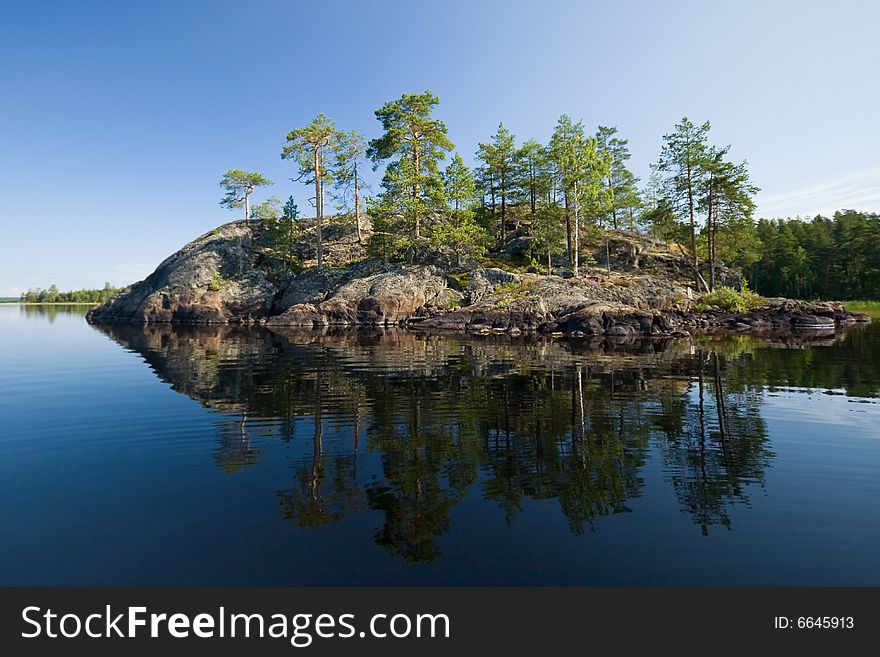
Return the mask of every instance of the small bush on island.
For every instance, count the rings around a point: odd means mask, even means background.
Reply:
[[[764,298],[750,290],[744,281],[741,291],[725,286],[719,286],[713,291],[700,297],[694,308],[699,312],[704,312],[710,309],[715,309],[727,312],[743,313],[763,302]]]
[[[212,279],[209,284],[209,289],[212,291],[219,291],[222,289],[224,282],[222,275],[219,271],[215,271]]]

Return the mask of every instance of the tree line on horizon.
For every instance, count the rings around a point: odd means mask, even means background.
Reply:
[[[102,303],[108,301],[123,289],[115,287],[106,281],[104,287],[99,289],[81,289],[61,292],[56,284],[52,284],[48,289],[33,288],[20,294],[19,301],[25,303]]]
[[[710,143],[710,123],[695,124],[684,116],[662,140],[661,153],[644,185],[629,169],[630,149],[615,127],[601,126],[589,133],[582,122],[563,113],[546,145],[533,140],[519,141],[502,122],[488,140],[476,145],[477,168],[470,169],[448,136],[445,123],[434,115],[440,99],[428,90],[421,94],[407,93],[374,111],[383,133],[370,141],[358,130],[342,131],[324,114],[287,134],[280,156],[295,163],[297,181],[314,187],[316,262],[322,267],[326,196],[330,195],[340,211],[353,213],[358,242],[364,242],[368,255],[390,261],[415,261],[431,249],[448,249],[458,265],[504,247],[507,240],[525,225],[529,232],[533,265],[543,262],[550,273],[554,261],[567,264],[577,277],[583,264],[593,264],[586,248],[608,240],[609,230],[636,230],[677,246],[690,259],[695,286],[701,292],[715,289],[717,268],[721,263],[740,269],[748,276],[763,275],[768,288],[790,290],[793,285],[781,281],[805,281],[793,286],[796,296],[812,289],[802,274],[792,273],[800,264],[786,262],[790,249],[769,263],[763,239],[773,237],[766,223],[754,221],[755,196],[759,190],[750,179],[747,163],[729,160],[730,147]],[[220,182],[227,194],[220,203],[228,208],[244,208],[246,223],[255,218],[267,223],[277,244],[291,246],[302,230],[299,212],[292,197],[283,205],[276,197],[252,207],[250,197],[257,188],[273,184],[260,173],[231,169]],[[366,196],[363,173],[366,165],[375,169],[385,164],[380,193]],[[373,228],[365,240],[362,225],[364,210],[369,215]]]
[[[784,296],[796,298],[853,300],[862,299],[880,299],[880,214],[846,210],[837,212],[831,218],[818,216],[809,221],[789,220],[759,220],[755,228],[756,238],[761,245],[761,257],[755,261],[747,273],[754,288],[765,296]]]

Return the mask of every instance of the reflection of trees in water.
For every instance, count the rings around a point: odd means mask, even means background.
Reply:
[[[696,355],[696,399],[689,398],[682,407],[684,419],[680,430],[668,435],[661,448],[683,511],[691,515],[703,534],[707,534],[711,525],[721,525],[730,529],[729,507],[735,503],[748,503],[747,484],[763,483],[764,471],[773,456],[766,444],[766,427],[759,413],[761,398],[760,388],[750,387],[730,391],[725,387],[722,360],[718,353],[699,350]]]
[[[295,474],[296,485],[291,489],[278,492],[282,516],[297,527],[317,528],[342,520],[348,513],[362,507],[362,493],[357,481],[357,438],[358,426],[355,422],[352,454],[338,453],[324,456],[324,409],[322,403],[322,390],[323,382],[322,371],[318,369],[314,378],[314,404],[311,418],[312,422],[311,456],[298,465]]]
[[[738,374],[743,359],[718,348],[675,343],[665,351],[654,343],[572,350],[563,344],[537,339],[514,345],[493,339],[464,341],[403,333],[340,336],[308,334],[286,338],[265,331],[223,328],[208,336],[190,329],[118,327],[107,329],[118,341],[140,352],[160,376],[206,405],[236,415],[220,427],[216,457],[220,467],[231,471],[258,458],[241,418],[273,418],[273,436],[298,441],[305,454],[295,462],[292,486],[277,493],[282,516],[298,528],[322,527],[365,509],[383,512],[384,520],[375,535],[376,544],[408,561],[430,561],[440,554],[439,538],[449,532],[452,510],[477,483],[483,499],[494,501],[509,523],[533,500],[556,500],[573,533],[579,534],[605,516],[625,512],[645,488],[641,472],[653,443],[657,446],[681,507],[706,533],[712,525],[730,526],[729,506],[747,502],[748,485],[761,482],[771,455],[766,446],[765,427],[759,413],[762,389]],[[359,474],[358,464],[366,452],[375,466],[369,473]]]
[[[251,437],[247,429],[247,414],[243,412],[239,418],[225,420],[218,423],[217,439],[218,445],[214,452],[214,458],[219,468],[226,473],[233,473],[256,462],[261,451],[252,445]]]
[[[880,327],[880,321],[875,320],[871,325],[855,327],[840,336],[809,341],[789,339],[772,344],[751,340],[744,335],[721,342],[709,342],[707,346],[729,358],[737,357],[737,366],[727,374],[736,380],[764,385],[771,389],[790,387],[818,390],[843,389],[848,396],[875,398],[880,394]]]
[[[585,524],[592,524],[597,517],[628,511],[626,500],[641,494],[642,482],[637,470],[643,465],[647,448],[647,427],[641,424],[638,404],[627,404],[613,395],[607,384],[614,381],[614,374],[592,372],[590,366],[578,362],[567,370],[531,376],[519,381],[506,380],[487,386],[487,409],[495,409],[486,428],[484,460],[487,472],[483,486],[484,498],[498,501],[509,523],[523,507],[524,499],[557,499],[573,533],[582,533]]]
[[[30,319],[48,319],[49,323],[53,323],[59,315],[63,316],[84,317],[91,307],[91,304],[21,304],[19,307],[22,315]]]

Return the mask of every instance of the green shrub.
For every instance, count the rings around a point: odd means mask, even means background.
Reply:
[[[727,312],[743,313],[762,302],[763,298],[749,289],[744,281],[741,291],[725,286],[719,286],[713,292],[702,295],[695,305],[695,309],[699,312],[704,312],[712,308]]]
[[[470,279],[468,271],[463,273],[451,274],[450,276],[457,281],[460,286],[464,289],[469,285]]]
[[[514,301],[526,298],[536,283],[533,279],[524,281],[504,284],[499,286],[494,290],[494,294],[499,295],[496,306],[500,308],[505,308],[511,305]]]
[[[209,289],[212,291],[218,291],[223,288],[224,282],[222,276],[219,271],[215,271],[212,279],[209,284]]]

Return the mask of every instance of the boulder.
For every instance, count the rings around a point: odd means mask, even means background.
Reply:
[[[325,300],[315,303],[297,303],[267,321],[272,326],[353,325],[388,325],[401,323],[429,307],[445,309],[455,297],[447,292],[446,273],[434,266],[402,265],[387,268],[382,271],[359,278],[347,279],[340,285],[327,293]]]

